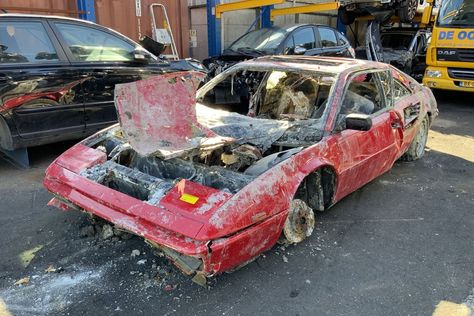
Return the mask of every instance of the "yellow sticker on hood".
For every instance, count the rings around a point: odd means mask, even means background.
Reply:
[[[190,194],[184,193],[183,193],[180,198],[181,201],[194,205],[199,199],[199,197]]]

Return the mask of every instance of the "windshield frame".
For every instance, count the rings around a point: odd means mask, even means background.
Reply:
[[[209,81],[199,89],[197,90],[196,97],[196,102],[200,103],[205,95],[212,89],[220,83],[233,76],[237,73],[245,70],[249,71],[270,72],[274,71],[289,72],[293,72],[301,74],[307,74],[313,76],[321,75],[323,77],[332,77],[333,82],[331,84],[327,100],[327,103],[323,113],[319,118],[309,118],[300,121],[305,122],[313,122],[311,125],[319,126],[323,131],[327,123],[328,118],[332,110],[336,96],[335,91],[340,79],[341,73],[334,73],[321,71],[307,70],[295,67],[294,68],[290,67],[276,66],[273,64],[252,65],[250,66],[243,62],[230,67]]]
[[[472,13],[474,16],[474,0],[446,0],[446,2],[442,3],[438,13],[436,20],[436,27],[453,28],[474,28],[474,20],[466,23],[452,24],[453,20],[456,16],[460,13],[462,8],[468,8],[467,13]],[[441,22],[442,18],[446,19],[450,19],[449,22]],[[450,12],[444,12],[448,10],[448,6],[450,8]],[[454,20],[455,21],[464,21],[462,20]],[[453,9],[453,5],[457,6]]]
[[[383,43],[383,37],[401,37],[399,36],[408,37],[406,38],[410,37],[410,42],[408,45],[408,47],[402,49],[402,50],[406,50],[408,51],[413,49],[414,45],[414,41],[416,38],[417,33],[405,32],[399,31],[401,32],[389,32],[381,33],[381,37],[382,47],[385,49],[390,49],[397,50],[396,48],[392,47],[384,46]]]
[[[246,52],[241,49],[248,47],[249,49],[248,51],[254,50],[258,53],[262,53],[266,55],[271,54],[275,54],[281,46],[290,32],[287,29],[275,27],[269,28],[263,28],[246,33],[241,36],[226,48],[225,50],[240,53]],[[266,40],[260,41],[260,44],[255,47],[252,47],[248,45],[243,45],[239,47],[235,46],[246,38],[248,38],[258,33],[262,33],[259,37],[263,39],[261,35],[266,35]],[[269,47],[265,47],[270,41],[271,36],[278,33],[283,35],[280,40],[276,46]]]

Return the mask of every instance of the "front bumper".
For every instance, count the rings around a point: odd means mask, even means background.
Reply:
[[[70,208],[82,210],[104,219],[122,229],[141,236],[153,246],[160,250],[181,270],[186,274],[196,276],[192,279],[200,282],[208,276],[227,271],[250,261],[275,244],[279,237],[287,216],[287,212],[279,213],[256,224],[229,236],[212,240],[197,240],[190,237],[197,235],[203,224],[191,219],[183,217],[176,218],[174,214],[163,208],[153,206],[89,180],[61,165],[56,161],[48,168],[44,182],[45,187],[56,196],[54,205],[65,209]],[[186,231],[177,232],[172,228],[177,225],[182,228],[186,226]],[[90,165],[97,158],[91,159]]]
[[[441,89],[446,90],[459,91],[474,92],[474,80],[462,79],[454,79],[449,76],[448,71],[446,67],[433,67],[429,66],[426,70],[423,78],[423,85],[433,89]],[[429,71],[439,71],[442,75],[436,78],[432,77],[427,77],[426,74]],[[472,87],[461,86],[461,82],[468,83]]]

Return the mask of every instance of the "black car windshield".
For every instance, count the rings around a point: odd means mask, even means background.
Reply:
[[[399,50],[408,50],[413,39],[413,35],[409,34],[382,34],[381,37],[382,47],[385,48],[389,48]]]
[[[237,52],[241,52],[244,50],[253,50],[262,52],[266,53],[270,53],[274,52],[279,45],[284,39],[288,31],[284,29],[276,28],[263,28],[258,30],[250,32],[246,34],[242,37],[233,43],[228,49]]]
[[[474,0],[445,0],[442,4],[438,14],[437,25],[445,27],[474,27]]]

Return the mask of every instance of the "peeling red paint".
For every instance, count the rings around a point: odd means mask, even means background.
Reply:
[[[130,144],[136,151],[145,156],[157,153],[166,158],[174,156],[178,153],[198,147],[227,142],[226,138],[220,137],[210,130],[199,124],[196,117],[195,96],[198,85],[205,75],[200,72],[174,72],[134,82],[115,85],[115,100],[122,129]]]

